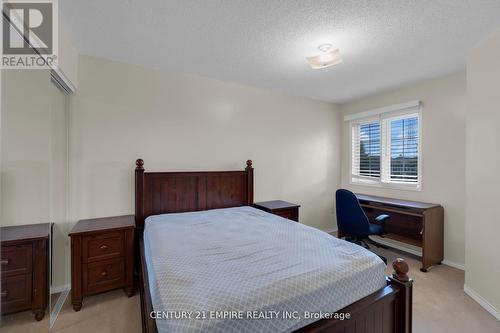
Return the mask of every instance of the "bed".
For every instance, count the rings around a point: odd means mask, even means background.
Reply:
[[[139,158],[136,162],[136,222],[140,268],[141,309],[144,332],[350,332],[411,332],[412,281],[407,277],[408,267],[401,258],[392,264],[396,272],[390,277],[384,276],[385,266],[377,256],[356,245],[340,240],[318,230],[253,208],[253,164],[249,160],[244,171],[198,172],[144,172],[144,161]]]

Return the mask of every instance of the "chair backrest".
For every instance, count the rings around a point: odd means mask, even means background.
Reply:
[[[369,235],[369,221],[361,206],[360,205],[358,200],[354,193],[345,189],[340,189],[336,191],[336,211],[338,228],[343,232],[351,236],[365,238]]]

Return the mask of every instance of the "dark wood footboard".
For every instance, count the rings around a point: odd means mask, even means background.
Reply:
[[[349,319],[321,319],[294,332],[298,333],[328,333],[347,332],[366,333],[370,332],[379,333],[411,333],[412,323],[412,280],[408,278],[408,266],[402,258],[393,262],[394,275],[387,277],[387,286],[368,296],[336,312],[340,314],[349,315]],[[150,293],[147,267],[144,258],[144,247],[142,239],[140,245],[140,286],[142,327],[144,333],[157,333],[156,321],[150,315],[153,310]]]
[[[399,258],[393,262],[394,273],[393,276],[387,277],[387,286],[368,296],[336,312],[339,313],[350,314],[350,319],[346,320],[323,319],[295,331],[297,333],[327,333],[347,332],[366,333],[370,332],[379,333],[411,333],[412,329],[412,287],[413,281],[407,277],[408,265],[403,259]]]

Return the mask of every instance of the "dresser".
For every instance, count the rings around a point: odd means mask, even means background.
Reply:
[[[70,232],[71,242],[71,297],[74,310],[79,311],[82,306],[82,300],[86,296],[119,288],[123,288],[129,297],[133,295],[134,238],[135,220],[134,215],[127,215],[94,219],[80,220]]]
[[[2,315],[31,309],[35,317],[35,319],[39,321],[43,319],[47,307],[49,294],[49,256],[50,236],[52,224],[48,223],[13,226],[6,226],[1,228],[1,307]]]
[[[298,222],[299,220],[299,211],[300,205],[280,200],[272,200],[274,201],[269,201],[254,203],[254,207],[258,209],[263,210],[272,214],[280,216],[290,220]]]

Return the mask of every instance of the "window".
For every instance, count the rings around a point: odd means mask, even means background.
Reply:
[[[410,107],[406,104],[366,112],[345,118],[351,120],[351,179],[352,183],[390,187],[414,189],[420,189],[421,183],[421,175],[420,168],[421,164],[420,133],[420,103],[412,102]]]

